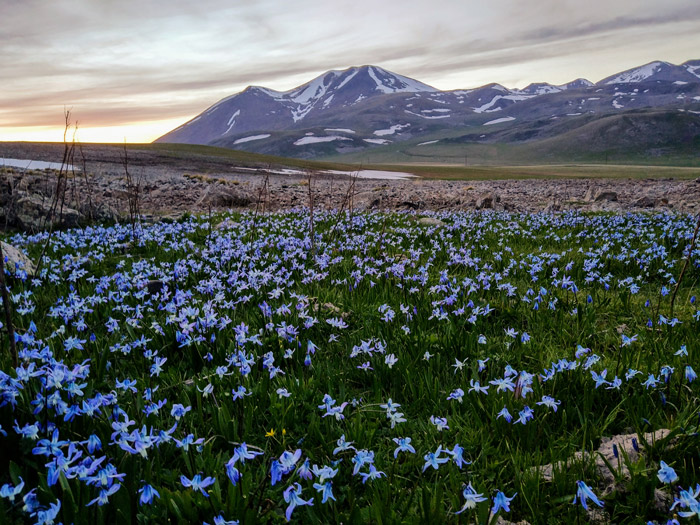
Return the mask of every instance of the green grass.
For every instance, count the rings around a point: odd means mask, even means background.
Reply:
[[[18,483],[20,475],[45,506],[60,499],[64,524],[210,522],[219,514],[245,523],[284,523],[284,490],[298,481],[314,505],[295,508],[292,520],[299,523],[487,523],[490,502],[457,516],[466,482],[488,498],[500,491],[515,498],[506,519],[534,524],[586,522],[585,512],[571,504],[578,480],[585,480],[604,501],[607,520],[613,523],[665,522],[670,512],[652,506],[655,488],[672,497],[699,480],[698,404],[700,381],[688,382],[683,367],[696,364],[700,350],[696,296],[700,293],[697,252],[680,288],[673,316],[665,287],[673,289],[694,224],[691,217],[660,215],[517,215],[486,213],[439,213],[444,227],[423,227],[411,213],[339,215],[315,210],[315,238],[309,238],[309,213],[231,215],[228,228],[216,229],[202,217],[144,227],[135,240],[129,225],[54,234],[42,275],[35,280],[11,279],[15,325],[23,337],[21,363],[44,374],[22,379],[15,406],[0,407],[4,454],[0,458],[0,483]],[[85,440],[98,435],[104,449],[94,454],[125,475],[118,490],[104,506],[85,506],[99,494],[98,487],[64,474],[50,486],[45,465],[51,458],[31,454],[34,443],[11,430],[17,424],[52,423],[88,458]],[[592,460],[573,460],[575,452],[595,450],[603,437],[632,432],[639,433],[668,428],[672,436],[653,445],[641,443],[642,456],[630,464],[631,477],[607,489]],[[271,487],[270,466],[284,452],[298,449],[311,465],[332,465],[339,470],[332,482],[336,500],[323,504],[312,483],[295,472]],[[126,451],[113,438],[116,405],[133,421],[127,432],[153,428],[154,436],[178,423],[173,438],[203,438],[201,447],[178,448],[172,441],[146,448],[146,457]],[[58,392],[68,406],[113,393],[115,405],[106,403],[97,414],[67,420],[60,410],[42,409],[34,416],[32,400]],[[365,482],[352,474],[352,451],[333,453],[341,434],[358,449],[373,450],[375,464],[387,477]],[[487,385],[509,369],[532,374],[532,392],[468,392],[472,380]],[[227,478],[225,465],[241,441],[265,454],[237,465],[243,475],[235,487]],[[460,444],[469,465],[445,464],[424,470],[424,454]],[[591,370],[622,378],[630,367],[643,372],[614,389],[594,386]],[[216,478],[206,497],[179,482],[199,473]],[[525,406],[535,409],[534,421],[512,424],[496,416],[505,405],[516,419]],[[655,476],[662,459],[681,477],[677,483],[665,487]],[[399,402],[406,421],[392,427],[380,403]],[[319,409],[325,394],[346,405],[339,420]],[[0,517],[22,523],[21,505],[2,499]],[[153,505],[139,505],[138,490],[146,481],[161,493]],[[37,256],[45,237],[17,236],[12,241]],[[82,364],[90,368],[84,378],[62,379],[51,371]],[[647,389],[642,382],[668,364],[676,369],[667,380]],[[564,461],[551,482],[542,482],[531,469]],[[394,456],[394,438],[410,436],[417,453]],[[545,381],[538,376],[563,359],[579,363]],[[14,378],[6,338],[0,345],[0,369]],[[154,401],[168,399],[158,414],[145,415],[148,387]],[[149,279],[167,283],[168,294],[152,295],[145,290]],[[557,412],[536,404],[545,394],[560,402]],[[178,422],[170,411],[178,403],[192,409]],[[429,417],[446,417],[450,428],[439,432]],[[136,380],[136,392],[117,388],[116,381]],[[83,349],[64,350],[71,337],[83,340]],[[154,353],[167,360],[158,374],[153,373]],[[231,392],[242,385],[251,394],[234,401]],[[446,398],[459,387],[465,391],[462,403]],[[348,327],[336,329],[325,320],[342,317]],[[659,315],[680,320],[677,325],[659,324]],[[319,348],[305,363],[309,340]],[[242,358],[250,359],[250,373],[241,374]],[[639,339],[623,347],[620,333]],[[283,373],[271,376],[269,356]],[[60,387],[42,384],[47,377],[57,377]],[[575,359],[578,344],[590,351]],[[388,353],[398,358],[392,367],[385,362]],[[108,319],[116,319],[117,329],[108,329]],[[4,375],[3,392],[13,390]],[[685,344],[688,357],[675,354]],[[591,354],[600,359],[586,368]],[[298,333],[282,333],[291,324]]]

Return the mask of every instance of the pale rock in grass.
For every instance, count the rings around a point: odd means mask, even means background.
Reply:
[[[667,438],[670,434],[669,429],[660,429],[654,432],[645,433],[641,441],[637,434],[622,434],[611,437],[603,437],[598,450],[593,453],[587,452],[578,452],[574,454],[573,461],[578,462],[591,458],[595,463],[596,468],[604,483],[603,495],[608,494],[616,488],[616,476],[623,479],[629,479],[630,473],[625,461],[625,455],[632,464],[639,459],[640,453],[636,451],[633,445],[633,439],[637,440],[641,452],[644,441],[652,445],[658,441]],[[530,469],[530,473],[537,474],[545,481],[549,482],[553,481],[555,469],[560,470],[566,468],[568,462],[561,462],[554,464],[548,464]],[[617,447],[618,458],[615,457],[613,444]],[[615,472],[611,471],[608,464],[612,466]]]
[[[0,240],[2,247],[2,252],[5,259],[5,269],[11,274],[15,274],[16,269],[25,271],[29,275],[33,275],[35,272],[35,266],[31,259],[23,253],[17,248]]]
[[[239,225],[239,223],[231,221],[228,217],[226,219],[216,225],[215,228],[217,230],[226,230],[231,229]]]
[[[660,512],[666,513],[669,512],[671,505],[673,501],[671,494],[657,487],[654,491],[654,508]]]
[[[530,525],[530,522],[523,520],[517,522],[513,522],[506,519],[499,515],[495,521],[495,525]]]
[[[419,225],[430,226],[434,226],[439,227],[444,226],[447,224],[442,221],[438,219],[430,217],[422,217],[417,221]]]

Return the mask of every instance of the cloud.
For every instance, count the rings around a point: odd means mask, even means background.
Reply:
[[[563,82],[582,75],[595,81],[614,72],[656,59],[671,60],[689,59],[700,44],[697,28],[700,17],[700,5],[694,0],[630,0],[581,2],[570,0],[493,0],[489,3],[473,0],[388,0],[378,3],[367,0],[316,1],[242,0],[137,0],[4,0],[0,40],[0,69],[3,73],[3,88],[0,93],[0,128],[43,125],[61,119],[63,105],[74,107],[74,115],[83,122],[102,126],[192,116],[216,101],[253,83],[283,90],[291,88],[326,70],[374,63],[441,88],[473,87],[492,80],[509,85],[540,81]]]

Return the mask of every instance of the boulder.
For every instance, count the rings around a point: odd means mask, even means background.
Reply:
[[[612,191],[608,190],[599,190],[595,192],[593,199],[594,202],[601,202],[605,201],[610,202],[618,200],[617,192]]]
[[[655,199],[649,196],[642,196],[634,202],[634,206],[638,208],[652,208],[654,207],[656,203]]]
[[[2,247],[2,251],[5,261],[5,267],[10,274],[15,274],[17,270],[24,270],[29,275],[33,275],[35,272],[35,267],[31,259],[28,257],[17,248],[0,240]]]
[[[429,217],[424,217],[417,220],[418,224],[428,226],[445,226],[446,223],[438,219]]]
[[[17,224],[23,229],[36,231],[50,225],[47,219],[51,212],[51,207],[52,201],[48,198],[43,199],[35,195],[29,195],[23,197],[16,201],[14,211]],[[82,217],[79,211],[66,206],[61,208],[59,204],[52,220],[54,226],[74,227],[78,226]]]
[[[83,216],[89,219],[98,220],[104,220],[108,221],[119,222],[120,216],[119,212],[111,206],[105,202],[94,201],[90,203],[85,202],[80,204],[78,209]]]
[[[154,294],[158,293],[164,288],[165,284],[163,281],[159,280],[149,280],[146,285],[147,289],[150,294]]]
[[[488,209],[492,209],[494,204],[495,203],[500,201],[500,197],[493,194],[489,192],[482,195],[477,198],[476,203],[476,210]]]
[[[251,194],[243,189],[227,187],[219,185],[210,185],[205,191],[198,201],[197,205],[228,208],[233,207],[242,207],[247,206],[256,201]]]
[[[561,202],[557,199],[550,199],[545,206],[543,210],[545,213],[549,213],[561,211],[562,207]]]

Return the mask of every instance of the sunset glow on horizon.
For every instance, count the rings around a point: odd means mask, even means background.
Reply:
[[[185,122],[188,118],[176,118],[150,122],[141,122],[116,126],[82,127],[79,121],[77,131],[71,126],[66,138],[70,143],[73,139],[81,143],[128,143],[132,144],[149,143]],[[64,142],[64,135],[65,127],[51,126],[40,127],[33,127],[8,129],[0,128],[0,141],[15,142]]]

